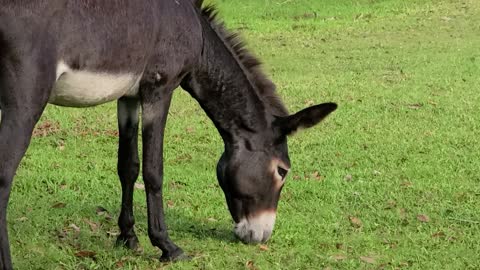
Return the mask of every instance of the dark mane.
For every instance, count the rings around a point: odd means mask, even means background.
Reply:
[[[279,116],[285,116],[289,114],[287,109],[276,92],[276,86],[268,77],[261,68],[262,63],[247,49],[244,41],[240,37],[238,33],[227,30],[223,22],[218,17],[218,12],[214,5],[209,5],[203,6],[203,0],[195,0],[195,4],[201,10],[201,15],[209,21],[211,26],[220,37],[236,56],[245,70],[249,72],[250,78],[259,96],[266,104],[274,115]]]

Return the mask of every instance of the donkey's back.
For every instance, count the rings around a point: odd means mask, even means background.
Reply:
[[[11,1],[0,1],[2,50],[5,57],[30,58],[30,66],[42,69],[42,80],[54,83],[49,89],[48,102],[58,105],[74,107],[80,107],[96,105],[124,97],[132,97],[137,95],[139,85],[149,65],[158,65],[159,61],[173,65],[158,57],[182,55],[178,58],[194,57],[192,53],[184,53],[192,50],[173,43],[172,40],[185,39],[184,46],[191,46],[193,40],[200,38],[200,31],[192,32],[188,29],[196,30],[198,23],[191,0],[178,1],[172,0],[147,0],[131,1],[125,0],[95,1],[91,0],[75,1],[71,0]],[[151,76],[158,77],[155,73],[166,73],[160,66]]]

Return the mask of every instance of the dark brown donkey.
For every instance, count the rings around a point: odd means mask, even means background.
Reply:
[[[194,97],[212,120],[224,141],[225,150],[217,166],[218,181],[224,192],[229,210],[235,223],[234,231],[238,238],[247,243],[265,242],[272,234],[280,192],[290,165],[287,148],[287,137],[298,129],[312,127],[337,108],[335,103],[329,103],[313,106],[290,116],[276,93],[274,84],[261,72],[258,62],[234,35],[228,33],[215,16],[214,8],[203,7],[200,0],[0,0],[0,106],[2,117],[0,127],[0,269],[12,269],[7,233],[6,210],[14,174],[29,144],[32,132],[47,103],[72,107],[85,107],[118,100],[118,122],[120,134],[118,157],[118,172],[122,187],[121,213],[118,222],[121,232],[118,243],[134,249],[137,245],[132,208],[133,187],[139,173],[139,161],[137,143],[139,112],[141,107],[143,148],[143,178],[146,186],[148,217],[148,234],[153,245],[162,249],[162,260],[172,260],[186,257],[182,250],[171,241],[167,233],[162,200],[164,130],[173,90],[180,86]]]

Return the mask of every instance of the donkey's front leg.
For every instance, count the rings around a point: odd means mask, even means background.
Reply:
[[[118,224],[121,232],[117,239],[117,246],[122,245],[130,249],[136,249],[138,246],[138,239],[134,231],[134,225],[135,221],[133,213],[133,200],[134,184],[137,179],[139,172],[138,141],[139,107],[139,100],[135,98],[121,98],[118,102],[117,107],[119,134],[119,138],[118,161],[117,168],[122,188],[122,195],[121,212],[118,220]]]
[[[160,87],[155,89],[141,89],[142,107],[142,127],[143,149],[143,176],[145,184],[147,201],[148,221],[148,231],[149,237],[153,245],[160,248],[163,252],[160,260],[167,261],[182,259],[186,258],[181,248],[174,244],[169,238],[165,221],[164,212],[162,191],[163,177],[163,147],[164,131],[173,90],[176,87]]]

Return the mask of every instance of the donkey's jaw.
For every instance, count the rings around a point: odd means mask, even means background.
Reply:
[[[257,243],[266,242],[270,237],[273,231],[274,226],[276,217],[275,211],[270,211],[264,212],[248,218],[244,218],[240,220],[240,222],[235,224],[234,233],[239,239],[245,243],[250,243],[254,244]]]

